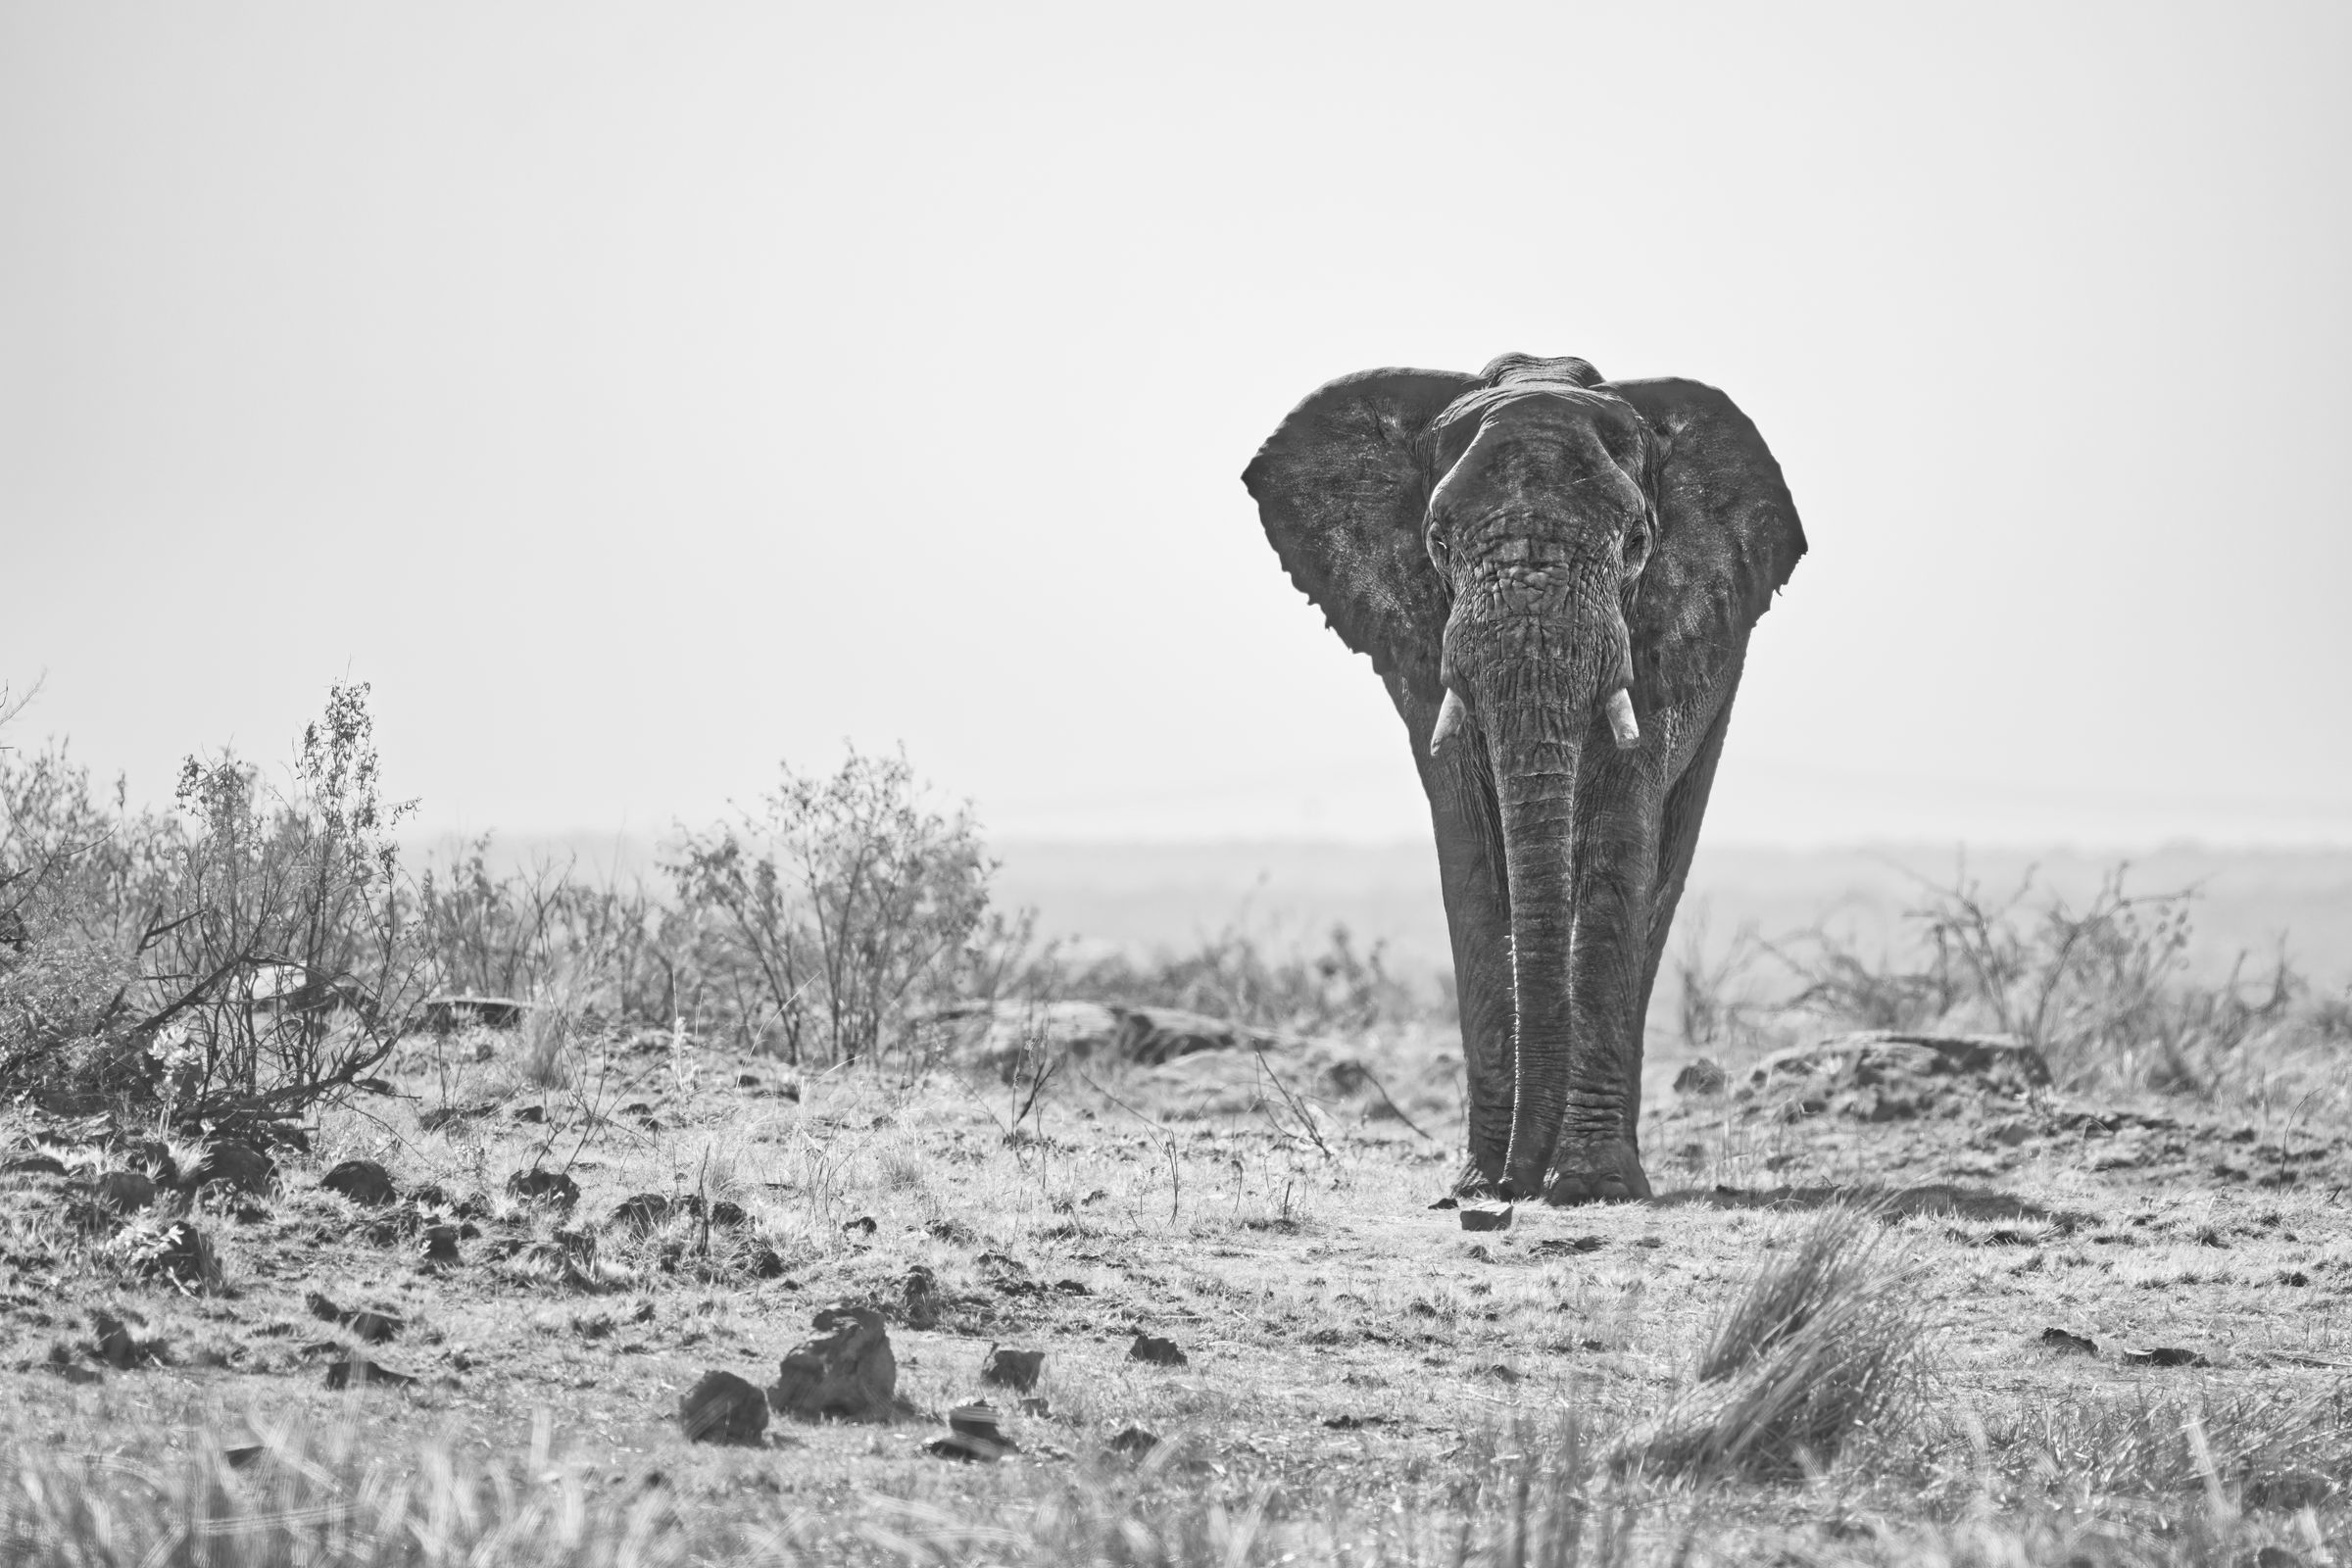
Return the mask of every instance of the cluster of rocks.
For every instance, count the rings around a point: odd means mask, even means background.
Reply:
[[[678,1422],[689,1441],[745,1445],[760,1443],[771,1416],[807,1421],[886,1422],[916,1414],[897,1391],[898,1362],[882,1313],[868,1306],[843,1300],[818,1310],[812,1319],[813,1335],[783,1356],[775,1382],[763,1390],[734,1372],[707,1370],[679,1400]],[[990,1462],[1021,1449],[1004,1428],[1003,1414],[986,1397],[955,1406],[949,1417],[950,1433],[925,1445],[926,1451],[941,1458]],[[1004,1390],[1018,1397],[1021,1413],[1043,1417],[1050,1412],[1046,1399],[1033,1396],[1043,1373],[1046,1351],[992,1344],[977,1377],[984,1390]],[[1184,1366],[1188,1357],[1172,1341],[1139,1333],[1130,1347],[1129,1358],[1161,1366]],[[1117,1451],[1140,1454],[1158,1442],[1150,1434],[1131,1428],[1112,1443]]]

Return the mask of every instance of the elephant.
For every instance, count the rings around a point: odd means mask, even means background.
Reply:
[[[1752,628],[1807,549],[1779,466],[1752,422],[1718,389],[1683,378],[1607,381],[1588,361],[1509,354],[1475,374],[1392,368],[1346,375],[1314,391],[1280,423],[1242,475],[1280,563],[1350,650],[1369,657],[1405,726],[1431,810],[1455,974],[1470,1102],[1459,1197],[1573,1203],[1648,1198],[1638,1143],[1643,1020],[1675,907],[1685,887]]]

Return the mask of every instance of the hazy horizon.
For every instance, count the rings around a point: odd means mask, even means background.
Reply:
[[[1683,374],[1725,387],[1757,421],[1787,472],[1813,549],[1756,633],[1706,831],[1720,842],[2352,843],[2348,502],[2328,457],[2352,421],[2351,10],[2315,3],[1969,8],[1498,5],[1462,19],[1383,3],[1153,7],[132,6],[0,7],[0,682],[49,684],[10,740],[61,733],[138,800],[167,798],[178,758],[222,743],[273,761],[343,677],[371,682],[388,787],[437,829],[654,831],[760,794],[782,760],[808,771],[893,745],[1002,836],[1411,838],[1426,810],[1386,695],[1278,569],[1237,475],[1278,419],[1318,383],[1374,365],[1475,368],[1505,350],[1583,355],[1613,376]]]

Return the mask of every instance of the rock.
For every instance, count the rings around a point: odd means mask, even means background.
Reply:
[[[721,1200],[710,1203],[707,1216],[710,1225],[717,1228],[730,1229],[743,1227],[749,1223],[749,1215],[741,1205],[731,1200]]]
[[[986,1386],[1006,1387],[1024,1395],[1033,1391],[1040,1377],[1045,1357],[1044,1350],[1008,1348],[992,1346],[980,1373],[980,1381]]]
[[[994,1462],[1007,1453],[1019,1451],[1018,1446],[1002,1433],[997,1411],[985,1401],[955,1406],[950,1415],[951,1435],[926,1445],[926,1450],[940,1457],[971,1461]]]
[[[457,1263],[461,1258],[459,1248],[460,1232],[457,1226],[448,1224],[434,1224],[424,1228],[419,1245],[422,1261],[431,1264]]]
[[[417,1381],[414,1376],[397,1372],[363,1357],[354,1357],[331,1364],[326,1369],[324,1387],[331,1391],[339,1391],[354,1387],[399,1387],[411,1385]]]
[[[679,1422],[689,1441],[732,1445],[758,1445],[769,1418],[766,1395],[751,1382],[725,1370],[707,1370],[680,1399]]]
[[[2091,1339],[2054,1326],[2045,1329],[2039,1338],[2039,1343],[2046,1348],[2061,1353],[2074,1354],[2096,1354],[2096,1345]]]
[[[2211,1364],[2203,1354],[2186,1348],[2165,1347],[2140,1349],[2125,1348],[2119,1357],[2123,1365],[2159,1367],[2207,1366]]]
[[[98,1179],[91,1191],[91,1200],[96,1206],[119,1217],[150,1207],[156,1200],[157,1192],[154,1182],[142,1172],[124,1170],[108,1171]]]
[[[337,1164],[321,1179],[320,1188],[339,1194],[354,1203],[368,1207],[385,1206],[397,1200],[398,1193],[387,1169],[373,1160],[354,1159]]]
[[[151,1354],[151,1348],[137,1342],[122,1319],[110,1312],[98,1311],[93,1315],[94,1347],[100,1358],[118,1370],[125,1370]]]
[[[812,1323],[818,1334],[783,1356],[777,1382],[767,1392],[768,1404],[778,1413],[808,1419],[831,1416],[869,1420],[888,1419],[895,1395],[897,1366],[883,1319],[869,1307],[840,1301],[817,1312]]]
[[[1170,1366],[1183,1366],[1188,1364],[1188,1356],[1172,1340],[1138,1333],[1131,1345],[1127,1358],[1155,1365]]]
[[[1870,1030],[1772,1053],[1750,1072],[1741,1097],[1768,1092],[1784,1100],[1786,1118],[1833,1112],[1857,1120],[1880,1122],[1908,1119],[1945,1108],[1959,1100],[2018,1099],[2053,1081],[2040,1053],[2006,1037],[1928,1035]]]
[[[680,1211],[700,1213],[700,1200],[691,1197],[680,1202],[659,1194],[640,1193],[625,1199],[614,1209],[607,1222],[609,1227],[649,1230],[660,1227]]]
[[[1672,1088],[1677,1094],[1703,1098],[1723,1095],[1728,1085],[1728,1075],[1721,1065],[1709,1058],[1699,1057],[1684,1066],[1673,1081]]]
[[[511,1197],[525,1202],[550,1205],[567,1214],[577,1203],[581,1195],[577,1183],[564,1172],[535,1169],[512,1172],[506,1183],[506,1190]]]
[[[932,1270],[922,1265],[911,1266],[901,1283],[901,1298],[905,1319],[908,1327],[925,1330],[935,1327],[940,1319],[944,1303]]]
[[[1467,1232],[1502,1231],[1510,1228],[1514,1218],[1514,1206],[1507,1201],[1492,1200],[1461,1202],[1457,1211],[1460,1228]]]
[[[1140,1456],[1156,1447],[1160,1441],[1156,1435],[1143,1428],[1131,1425],[1123,1429],[1108,1440],[1108,1447],[1113,1452],[1131,1456]]]
[[[266,1194],[275,1177],[275,1162],[267,1154],[248,1145],[232,1141],[217,1141],[207,1147],[185,1184],[195,1191],[216,1183],[223,1183],[239,1191],[257,1194]]]

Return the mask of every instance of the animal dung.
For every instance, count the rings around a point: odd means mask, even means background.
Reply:
[[[2039,1337],[2039,1343],[2046,1348],[2062,1353],[2079,1354],[2096,1354],[2096,1345],[2088,1338],[2054,1326],[2045,1329]]]
[[[1165,1366],[1183,1366],[1189,1363],[1184,1351],[1171,1340],[1138,1333],[1130,1348],[1128,1359]]]
[[[776,1412],[809,1420],[828,1416],[872,1420],[888,1419],[895,1395],[897,1362],[881,1316],[869,1307],[843,1302],[818,1310],[812,1323],[818,1333],[782,1357],[778,1381],[767,1392],[768,1403]]]
[[[768,1420],[768,1399],[761,1390],[747,1380],[725,1370],[707,1370],[680,1399],[679,1423],[689,1441],[730,1445],[758,1444]]]
[[[1023,1394],[1033,1391],[1040,1377],[1045,1357],[1044,1350],[992,1347],[980,1371],[980,1380],[984,1385],[1008,1388]]]

